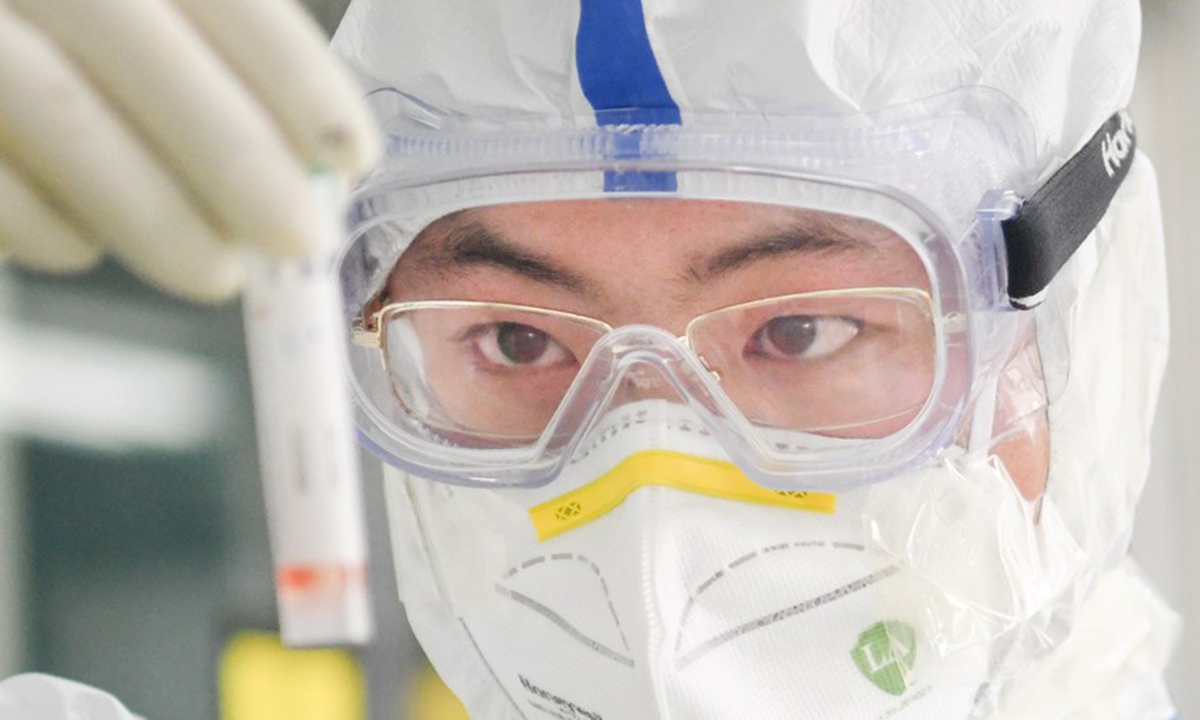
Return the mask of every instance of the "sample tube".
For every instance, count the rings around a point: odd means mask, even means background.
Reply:
[[[346,380],[340,300],[334,267],[343,234],[344,191],[339,177],[318,174],[313,181],[321,222],[321,243],[310,256],[301,258],[252,257],[244,299],[244,323],[250,366],[260,463],[274,569],[279,622],[284,643],[296,647],[367,643],[373,631],[367,578],[366,531],[349,390]]]

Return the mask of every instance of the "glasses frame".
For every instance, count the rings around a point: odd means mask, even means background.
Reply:
[[[625,326],[614,326],[600,319],[577,313],[517,303],[471,300],[420,300],[385,303],[381,297],[365,306],[379,308],[353,320],[350,331],[352,343],[357,347],[380,350],[381,368],[387,377],[392,378],[391,366],[392,360],[383,339],[384,328],[391,317],[420,310],[489,309],[526,313],[566,320],[597,331],[597,337],[587,356],[580,359],[580,370],[560,399],[560,409],[576,392],[576,386],[583,374],[582,369],[608,336]],[[722,380],[720,373],[712,368],[708,360],[697,352],[693,340],[696,327],[713,318],[733,312],[797,300],[851,298],[886,298],[914,300],[928,317],[936,339],[938,322],[934,300],[925,289],[911,287],[866,286],[812,291],[774,296],[727,305],[700,313],[688,322],[682,335],[673,336],[680,350],[695,360],[717,384],[716,391],[723,396],[723,404],[734,408],[744,422],[756,428],[770,427],[750,419],[720,387]],[[477,438],[524,440],[526,446],[536,445],[556,425],[557,413],[538,434],[526,436],[498,436],[479,431],[442,426],[416,415],[403,399],[404,393],[393,385],[393,393],[396,400],[417,422],[426,427],[442,431],[465,432]],[[935,380],[924,400],[902,411],[922,410],[933,400]],[[810,432],[835,429],[840,427],[822,427],[806,430]],[[668,333],[666,329],[643,325]],[[911,423],[921,416],[919,411]],[[874,437],[873,442],[885,439]],[[937,363],[936,351],[933,360]]]
[[[365,308],[381,305],[377,309],[354,319],[350,327],[351,342],[358,347],[380,349],[386,357],[382,336],[384,321],[389,316],[409,311],[429,309],[490,308],[563,318],[603,330],[601,337],[619,328],[597,318],[572,312],[515,303],[487,301],[452,300],[439,299],[407,301],[384,304],[378,301],[365,304]],[[877,296],[905,296],[920,299],[933,319],[935,309],[931,295],[922,288],[878,287],[843,288],[787,294],[738,303],[706,311],[689,320],[682,335],[677,336],[677,340],[690,351],[693,328],[699,323],[731,311],[745,310],[785,301],[815,298],[831,298]]]

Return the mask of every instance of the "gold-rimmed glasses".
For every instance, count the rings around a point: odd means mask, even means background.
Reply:
[[[711,310],[692,319],[678,338],[681,351],[694,353],[720,389],[754,425],[840,437],[870,438],[887,436],[908,424],[925,405],[934,382],[936,363],[936,330],[932,302],[927,292],[916,288],[871,287],[825,290],[766,298]],[[456,444],[485,446],[528,443],[544,432],[586,360],[615,328],[603,320],[553,309],[487,301],[425,300],[389,303],[369,315],[352,330],[355,345],[380,349],[394,397],[409,415],[429,427],[454,436]]]

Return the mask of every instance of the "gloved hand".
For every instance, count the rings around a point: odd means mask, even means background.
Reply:
[[[40,674],[22,674],[0,681],[0,718],[7,720],[140,720],[113,697],[96,689],[68,680]]]
[[[0,0],[0,250],[25,267],[55,272],[86,269],[108,252],[155,286],[192,300],[217,301],[235,294],[240,284],[245,244],[275,253],[301,254],[315,242],[309,173],[315,168],[354,175],[368,169],[378,153],[378,135],[353,81],[329,54],[321,31],[291,0]]]

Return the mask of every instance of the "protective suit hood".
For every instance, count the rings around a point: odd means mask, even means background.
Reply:
[[[446,126],[456,133],[533,132],[620,125],[724,124],[728,134],[786,123],[794,117],[832,117],[844,122],[969,87],[1006,96],[1032,134],[1012,189],[1028,194],[1063,166],[1131,98],[1140,32],[1138,3],[1124,0],[1082,0],[1051,5],[1027,0],[970,5],[944,0],[912,6],[858,0],[766,3],[757,8],[719,3],[638,1],[578,3],[354,0],[333,45],[358,72],[368,92],[390,89],[402,95],[407,119],[426,124],[433,138]],[[935,609],[925,631],[957,648],[971,647],[974,632],[993,644],[987,662],[996,675],[977,695],[973,716],[1021,712],[1040,717],[1170,717],[1170,703],[1158,678],[1169,647],[1171,618],[1125,560],[1134,512],[1147,472],[1150,428],[1166,354],[1167,314],[1157,188],[1148,159],[1137,154],[1128,176],[1095,229],[1058,274],[1031,315],[1045,378],[1050,448],[1046,493],[1035,506],[998,490],[986,473],[976,485],[927,481],[912,502],[915,479],[880,484],[848,505],[862,514],[864,547],[906,573],[908,597]],[[480,618],[497,617],[465,595],[473,580],[454,567],[480,550],[447,517],[475,517],[498,540],[520,531],[506,519],[526,502],[439,486],[387,469],[402,597],[418,635],[448,682],[483,719],[519,717],[525,705],[504,694],[525,689],[535,702],[569,708],[572,697],[527,677],[503,684],[480,645]],[[954,568],[956,547],[996,546],[994,569],[1011,593],[1000,603],[978,600]],[[528,547],[508,556],[498,542],[488,545],[478,567],[517,568],[536,559]],[[1141,694],[1143,715],[1126,713],[1114,698],[1133,687]],[[644,499],[625,514],[634,525],[663,510]],[[978,524],[996,506],[1025,524]],[[1125,616],[1147,619],[1128,633],[1109,632]],[[969,225],[971,212],[958,206],[953,221]],[[475,157],[491,159],[484,140]]]
[[[1037,130],[1037,164],[1043,176],[1065,161],[1111,113],[1127,105],[1133,88],[1141,26],[1138,4],[1121,0],[1077,0],[1049,5],[1031,0],[1003,0],[969,6],[947,0],[910,6],[870,1],[760,3],[752,8],[718,3],[644,1],[609,3],[471,2],[389,2],[385,0],[354,0],[334,38],[334,49],[362,74],[367,89],[394,87],[436,109],[483,121],[502,122],[516,118],[550,127],[594,123],[595,105],[584,88],[592,64],[630,75],[644,71],[640,64],[655,62],[664,87],[646,81],[637,110],[674,105],[685,119],[692,114],[842,114],[876,110],[970,86],[990,87],[1011,97],[1028,114]],[[645,38],[629,36],[627,48],[612,48],[607,59],[578,54],[577,29],[602,24],[609,10],[644,17]],[[625,53],[647,42],[653,57]]]

